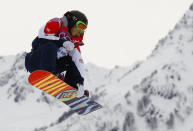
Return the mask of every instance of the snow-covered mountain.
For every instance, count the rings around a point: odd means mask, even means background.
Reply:
[[[123,67],[117,66],[112,69],[106,69],[90,63],[86,65],[86,80],[85,85],[91,92],[91,97],[101,104],[105,107],[101,109],[85,116],[80,116],[70,111],[68,107],[54,98],[33,87],[28,84],[27,80],[29,73],[26,73],[24,66],[24,59],[27,52],[22,52],[15,56],[4,56],[0,57],[0,116],[0,130],[5,131],[76,131],[193,131],[193,73],[193,5],[191,5],[189,9],[175,26],[173,30],[169,31],[168,35],[159,41],[152,53],[143,61],[139,61],[128,67]]]

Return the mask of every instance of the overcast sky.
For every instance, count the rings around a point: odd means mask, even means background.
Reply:
[[[0,55],[7,55],[16,54],[22,51],[26,51],[29,52],[31,48],[31,42],[37,35],[39,28],[49,20],[54,17],[61,17],[66,11],[75,9],[84,12],[88,18],[88,28],[85,34],[84,39],[85,46],[81,47],[83,59],[85,63],[91,62],[97,65],[110,68],[116,65],[128,66],[136,61],[145,59],[151,52],[153,50],[159,39],[163,38],[167,34],[169,30],[173,29],[176,24],[188,9],[192,2],[192,0],[30,0],[1,0],[0,7],[1,24],[0,25],[0,34],[1,38],[0,45]]]

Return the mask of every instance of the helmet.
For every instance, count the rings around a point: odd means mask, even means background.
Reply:
[[[64,14],[64,17],[65,15],[68,21],[68,31],[71,35],[71,31],[70,31],[72,27],[76,24],[77,21],[81,21],[85,23],[87,26],[88,24],[88,20],[86,16],[84,16],[86,15],[81,12],[77,10],[71,10],[73,11],[69,11]]]

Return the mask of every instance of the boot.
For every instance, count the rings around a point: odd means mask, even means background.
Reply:
[[[84,95],[88,97],[89,97],[89,91],[88,90],[84,90]]]
[[[59,73],[61,74],[57,74],[56,76],[63,81],[64,81],[65,77],[63,73]]]

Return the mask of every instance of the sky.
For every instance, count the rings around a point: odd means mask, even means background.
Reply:
[[[170,30],[172,30],[177,22],[181,19],[184,13],[188,10],[189,6],[193,3],[192,0],[94,0],[53,0],[8,0],[4,1],[0,0],[0,14],[1,18],[0,31],[0,56],[10,55],[14,55],[23,51],[29,52],[31,49],[31,41],[37,36],[39,28],[52,18],[57,17],[62,17],[65,12],[71,10],[78,10],[84,13],[88,19],[88,27],[84,36],[84,40],[85,45],[81,47],[82,55],[85,63],[93,63],[101,67],[111,68],[117,65],[123,66],[127,66],[131,65],[137,61],[144,60],[151,52],[160,39],[166,36]]]

